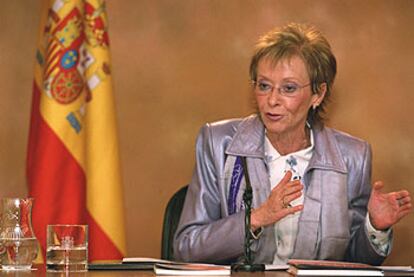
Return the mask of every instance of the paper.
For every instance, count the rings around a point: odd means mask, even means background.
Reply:
[[[206,264],[192,264],[154,264],[154,271],[156,275],[182,276],[214,276],[231,275],[231,271],[230,266],[226,266]]]
[[[153,263],[151,264],[159,263],[161,264],[165,263],[169,264],[174,263],[176,262],[172,262],[172,261],[155,258],[147,257],[126,257],[121,261],[124,263]]]
[[[293,267],[288,269],[288,272],[295,275],[300,276],[384,276],[383,272],[380,270],[375,270],[353,269],[298,269]]]
[[[334,261],[316,260],[304,260],[292,259],[288,261],[289,266],[288,272],[295,275],[300,276],[384,276],[383,271],[379,268],[366,264]]]
[[[280,271],[287,270],[289,267],[290,266],[286,264],[282,265],[266,264],[265,267],[265,271]]]

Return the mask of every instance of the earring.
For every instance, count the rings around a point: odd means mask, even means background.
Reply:
[[[316,109],[318,106],[318,104],[314,104],[313,106],[313,110],[317,110]]]

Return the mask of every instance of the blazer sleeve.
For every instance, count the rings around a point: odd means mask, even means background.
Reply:
[[[201,129],[196,142],[196,164],[191,182],[189,186],[180,220],[174,239],[174,259],[187,262],[209,262],[222,263],[240,256],[243,252],[244,232],[244,212],[242,211],[229,216],[223,216],[221,206],[222,192],[219,186],[222,167],[218,162],[220,155],[224,156],[224,148],[221,136],[217,136],[214,141],[212,132],[214,128],[207,124]]]
[[[380,265],[386,257],[377,251],[370,239],[365,225],[365,221],[367,212],[367,207],[371,191],[371,167],[372,153],[371,148],[368,143],[365,143],[365,149],[362,161],[362,164],[353,169],[360,174],[357,173],[350,175],[350,182],[353,183],[350,187],[351,188],[350,195],[350,204],[349,202],[351,217],[351,238],[346,255],[346,259],[350,261],[370,264],[375,265]]]

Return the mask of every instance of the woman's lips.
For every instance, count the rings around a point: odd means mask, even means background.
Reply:
[[[279,114],[270,113],[266,113],[266,116],[269,120],[274,121],[278,121],[282,119],[283,115]]]

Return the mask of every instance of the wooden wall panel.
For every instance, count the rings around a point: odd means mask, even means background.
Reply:
[[[254,0],[190,0],[182,1],[160,0],[107,0],[112,55],[121,147],[127,226],[128,251],[131,256],[159,256],[162,216],[168,198],[180,187],[189,182],[194,164],[194,142],[198,131],[203,123],[224,118],[245,116],[253,111],[248,84],[248,66],[253,44],[259,35],[274,27],[294,21],[315,23],[330,40],[338,61],[338,74],[328,114],[329,125],[365,139],[371,143],[374,151],[374,164],[373,179],[383,179],[389,191],[405,187],[414,192],[414,131],[412,111],[414,102],[414,37],[411,30],[414,25],[414,0],[348,0],[280,1]],[[25,157],[29,120],[33,67],[40,6],[37,1],[15,0],[0,2],[0,97],[0,196],[22,196],[26,194],[25,171]],[[394,251],[387,261],[388,264],[414,264],[414,242],[412,238],[414,219],[412,214],[395,227]]]

